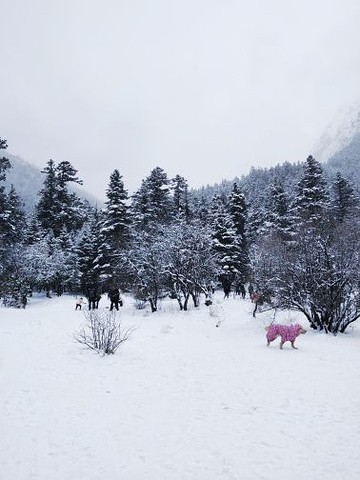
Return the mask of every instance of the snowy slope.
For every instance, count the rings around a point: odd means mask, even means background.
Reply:
[[[351,142],[354,137],[360,134],[360,100],[350,105],[344,106],[338,113],[330,125],[326,129],[314,147],[313,152],[315,158],[321,162],[325,162],[332,158],[336,154],[347,147]]]
[[[282,352],[276,342],[267,348],[264,327],[272,318],[268,311],[254,319],[251,314],[252,306],[248,300],[230,298],[224,301],[220,292],[216,299],[215,318],[203,304],[199,310],[179,313],[175,302],[164,302],[157,314],[135,310],[128,297],[121,312],[124,326],[137,328],[128,341],[114,356],[100,357],[72,341],[71,335],[83,321],[83,313],[74,309],[74,297],[34,300],[26,310],[0,309],[0,415],[1,419],[0,458],[1,478],[15,480],[116,480],[251,480],[358,479],[360,470],[359,443],[360,411],[360,339],[358,326],[351,327],[348,334],[336,337],[309,331],[297,339],[298,350],[293,350],[288,343]],[[284,313],[277,321],[296,321],[296,315]],[[99,306],[106,307],[105,297]],[[214,326],[221,319],[220,329]]]

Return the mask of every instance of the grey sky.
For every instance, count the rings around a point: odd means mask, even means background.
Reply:
[[[171,178],[178,173],[187,178],[190,187],[210,184],[248,172],[251,165],[268,166],[285,161],[303,161],[339,107],[359,99],[360,73],[360,0],[55,0],[0,0],[0,136],[8,140],[10,152],[43,167],[50,157],[57,162],[67,159],[77,168],[87,190],[103,198],[110,174],[117,167],[123,176],[126,189],[134,191],[155,166],[161,166]]]

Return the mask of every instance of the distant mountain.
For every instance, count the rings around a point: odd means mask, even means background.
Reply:
[[[332,177],[339,171],[346,177],[350,179],[359,189],[360,186],[360,100],[350,106],[343,108],[321,136],[313,150],[313,156],[318,160],[324,164],[324,168],[328,175]]]
[[[313,150],[313,156],[319,161],[324,163],[346,148],[350,145],[354,137],[360,134],[360,101],[358,101],[349,106],[343,107],[328,126],[320,137]]]
[[[324,167],[330,176],[334,177],[338,171],[339,171],[355,185],[360,192],[360,133],[356,133],[353,137],[348,145],[337,152],[327,161]]]
[[[45,176],[41,173],[41,169],[33,165],[19,157],[11,154],[6,151],[2,151],[0,155],[8,158],[13,168],[7,171],[7,178],[4,184],[9,188],[11,184],[13,184],[17,194],[20,196],[24,203],[24,208],[26,212],[32,212],[38,201],[38,192],[42,189]],[[76,192],[79,196],[88,200],[93,205],[98,205],[100,209],[104,204],[91,194],[85,191],[80,187],[76,187],[71,189]]]

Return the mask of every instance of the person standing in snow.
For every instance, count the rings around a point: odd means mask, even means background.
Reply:
[[[110,300],[110,311],[112,311],[115,306],[116,310],[119,310],[119,303],[121,307],[122,305],[122,301],[120,297],[120,292],[118,288],[114,288],[109,292],[108,296]]]
[[[88,292],[87,297],[88,298],[89,310],[98,308],[99,301],[101,297],[99,293],[98,292],[96,287],[91,287]]]
[[[83,297],[79,297],[81,298],[77,299],[76,304],[75,310],[77,310],[79,308],[81,311],[82,307],[83,303],[84,305]]]

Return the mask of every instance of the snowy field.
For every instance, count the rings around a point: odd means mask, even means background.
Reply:
[[[74,342],[71,335],[84,321],[83,313],[75,310],[75,298],[68,296],[50,299],[33,299],[26,310],[0,309],[0,417],[1,422],[0,457],[0,478],[6,480],[249,480],[257,479],[275,480],[360,479],[360,325],[350,327],[347,334],[336,337],[309,331],[296,340],[299,350],[292,350],[289,343],[280,351],[278,340],[267,348],[264,327],[273,318],[268,311],[252,318],[252,304],[247,300],[231,298],[223,301],[219,292],[215,307],[218,317],[210,316],[210,309],[204,306],[186,313],[179,312],[175,301],[164,302],[156,314],[134,309],[130,298],[126,298],[121,313],[124,327],[135,327],[133,334],[114,356],[101,357]],[[285,322],[301,320],[291,312],[275,319]],[[99,305],[104,308],[108,303],[104,296]],[[219,318],[223,321],[218,329],[214,327]]]

